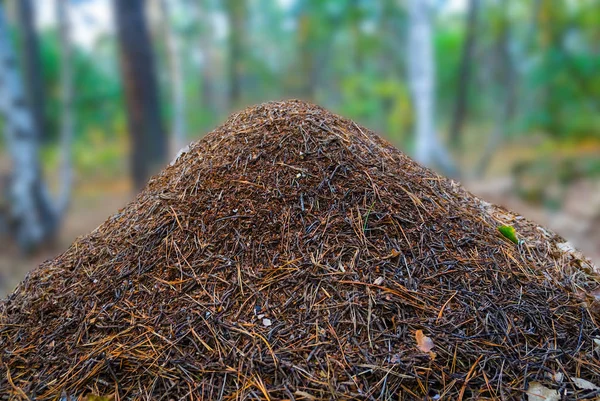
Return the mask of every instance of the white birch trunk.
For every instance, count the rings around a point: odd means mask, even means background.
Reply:
[[[408,67],[409,83],[413,99],[416,118],[416,143],[415,156],[418,161],[426,165],[431,165],[433,161],[435,143],[436,139],[434,121],[435,116],[434,101],[435,69],[432,44],[431,13],[431,0],[408,0],[409,23],[408,42]]]
[[[168,0],[162,0],[161,4],[163,12],[167,52],[171,84],[171,92],[173,112],[172,127],[172,132],[174,147],[172,154],[176,154],[180,149],[186,145],[185,108],[185,98],[182,69],[180,56],[181,48],[179,39],[172,23],[171,7],[169,7]]]
[[[63,216],[69,205],[71,197],[73,178],[71,147],[74,131],[73,102],[73,91],[72,52],[70,33],[70,24],[68,14],[68,0],[56,0],[56,11],[59,28],[61,72],[61,128],[60,135],[61,157],[60,178],[61,186],[58,194],[57,205],[57,213],[61,216]]]
[[[436,131],[435,122],[435,76],[436,72],[433,45],[433,35],[432,22],[433,0],[408,0],[408,73],[410,90],[412,95],[416,117],[416,142],[415,157],[417,161],[427,166],[438,165],[447,173],[455,175],[456,171],[450,157],[439,141]]]
[[[3,5],[0,5],[0,112],[4,119],[4,128],[7,146],[11,159],[12,175],[10,181],[9,203],[11,220],[16,226],[16,239],[22,249],[29,250],[33,248],[44,240],[48,234],[48,216],[44,212],[49,210],[47,193],[43,185],[39,160],[39,139],[35,129],[33,117],[27,105],[22,78],[18,70],[18,65],[6,22]]]

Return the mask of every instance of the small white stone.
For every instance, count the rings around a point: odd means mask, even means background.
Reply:
[[[272,321],[270,319],[266,318],[265,317],[262,321],[263,325],[267,327],[271,326],[272,325]]]

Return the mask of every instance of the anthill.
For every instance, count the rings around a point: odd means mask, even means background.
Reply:
[[[0,306],[0,398],[56,399],[60,397],[115,394],[117,399],[427,399],[516,399],[539,392],[562,399],[594,398],[600,391],[600,337],[599,274],[590,263],[570,249],[563,239],[521,217],[476,198],[454,182],[423,167],[368,130],[319,107],[298,101],[261,104],[231,116],[226,123],[207,135],[151,181],[136,199],[90,234],[78,239],[64,254],[39,266]]]

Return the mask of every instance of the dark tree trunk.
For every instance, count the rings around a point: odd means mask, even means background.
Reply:
[[[215,56],[214,41],[214,23],[200,7],[207,8],[206,2],[198,3],[193,1],[193,5],[197,19],[202,26],[199,34],[198,45],[203,56],[201,75],[201,102],[202,106],[210,116],[218,112],[215,79],[217,79],[216,74],[214,73],[217,60]]]
[[[473,63],[473,52],[475,45],[479,0],[469,0],[469,7],[466,34],[459,71],[456,106],[451,126],[449,139],[452,146],[459,147],[462,128],[467,113],[469,84],[471,75],[471,67]]]
[[[159,96],[155,68],[154,56],[147,27],[145,15],[145,0],[114,0],[114,8],[120,45],[122,77],[126,100],[131,141],[131,166],[134,183],[137,189],[142,188],[152,174],[158,171],[166,161],[168,148],[165,132],[160,112]]]
[[[495,125],[490,138],[480,160],[477,165],[476,170],[477,179],[483,177],[486,173],[489,167],[493,154],[507,135],[512,122],[516,113],[516,87],[517,75],[515,69],[515,63],[512,55],[509,49],[509,45],[511,36],[511,29],[508,17],[505,10],[501,24],[501,30],[497,39],[495,52],[496,52],[495,63],[497,75],[502,89],[503,102],[502,106],[498,108]]]
[[[238,107],[241,101],[243,89],[243,82],[245,73],[244,58],[245,39],[246,29],[246,7],[245,0],[226,0],[229,29],[229,64],[228,68],[229,82],[229,107]]]
[[[298,41],[300,61],[299,63],[301,80],[300,81],[299,95],[306,100],[314,100],[315,94],[315,90],[317,85],[316,80],[314,50],[311,45],[311,15],[306,11],[298,18]]]
[[[44,85],[43,81],[42,66],[38,37],[35,26],[35,10],[31,0],[18,0],[17,4],[18,18],[23,40],[22,49],[22,57],[24,69],[24,75],[26,86],[26,97],[32,113],[35,127],[36,134],[43,140],[47,139],[48,134],[45,130],[46,126],[44,113],[45,107]]]
[[[359,74],[363,71],[365,65],[364,61],[362,39],[361,24],[363,18],[359,0],[352,0],[348,9],[348,13],[350,14],[350,28],[353,44],[353,63],[355,72]]]

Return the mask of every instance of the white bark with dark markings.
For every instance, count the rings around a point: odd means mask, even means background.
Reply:
[[[57,211],[62,217],[70,204],[73,176],[71,149],[71,145],[74,132],[73,101],[73,86],[72,55],[70,32],[70,26],[68,14],[68,0],[56,0],[56,12],[59,29],[61,71],[61,129],[60,133],[61,163],[60,171],[61,187],[58,194],[57,205]]]
[[[12,173],[9,186],[9,217],[16,230],[15,236],[18,243],[23,250],[28,251],[36,247],[48,237],[54,230],[56,218],[50,204],[49,197],[42,179],[39,158],[39,136],[36,131],[33,116],[26,102],[24,88],[7,25],[3,7],[0,4],[0,111],[4,120],[4,133],[11,161]]]
[[[435,62],[433,44],[432,13],[433,5],[431,0],[408,0],[408,69],[409,83],[415,111],[416,141],[415,157],[417,161],[427,166],[437,165],[447,174],[456,175],[457,171],[450,157],[438,139],[435,124]]]

